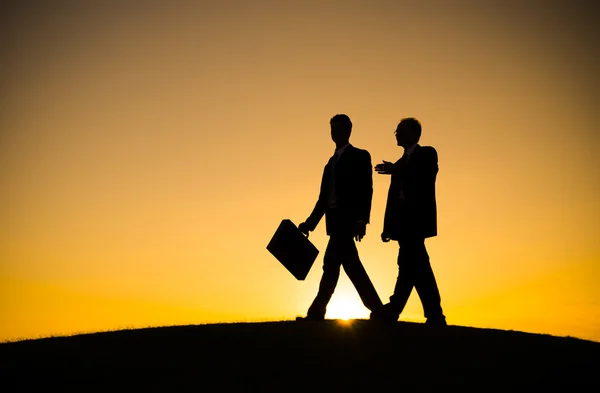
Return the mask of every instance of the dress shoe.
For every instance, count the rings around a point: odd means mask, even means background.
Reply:
[[[388,322],[390,323],[397,322],[399,315],[392,310],[390,305],[387,304],[371,312],[370,317],[370,321]]]
[[[446,319],[443,315],[442,317],[428,318],[425,323],[425,324],[429,326],[440,327],[446,327],[447,325]]]

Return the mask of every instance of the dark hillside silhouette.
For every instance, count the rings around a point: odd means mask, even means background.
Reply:
[[[4,392],[46,391],[109,392],[163,391],[167,392],[190,391],[318,392],[323,391],[349,392],[419,391],[488,392],[599,391],[598,368],[600,357],[600,343],[582,340],[516,332],[451,326],[442,329],[414,323],[385,324],[359,320],[348,323],[328,320],[324,322],[286,322],[221,324],[141,329],[42,339],[0,344],[0,389]]]

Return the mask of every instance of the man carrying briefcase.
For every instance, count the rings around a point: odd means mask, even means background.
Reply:
[[[365,307],[372,311],[377,311],[382,307],[382,303],[359,258],[355,240],[360,241],[365,236],[367,223],[369,222],[372,196],[372,173],[371,158],[368,151],[356,148],[349,143],[352,127],[351,119],[347,115],[339,114],[330,119],[331,137],[336,146],[336,151],[324,168],[319,197],[314,209],[306,221],[297,226],[306,235],[315,229],[321,219],[325,215],[327,233],[330,237],[324,257],[323,273],[317,295],[307,313],[306,317],[298,317],[297,320],[323,321],[325,317],[326,308],[333,294],[339,278],[341,265],[355,287]]]

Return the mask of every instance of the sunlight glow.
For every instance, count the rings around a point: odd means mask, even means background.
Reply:
[[[346,327],[350,327],[352,324],[353,320],[351,319],[336,319],[336,322],[340,325]]]
[[[346,320],[360,318],[368,318],[369,312],[361,303],[356,301],[347,299],[342,297],[343,298],[334,298],[329,304],[327,308],[327,318],[333,319],[337,319]]]

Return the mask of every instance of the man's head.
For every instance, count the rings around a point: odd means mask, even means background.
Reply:
[[[421,125],[416,119],[412,118],[405,118],[400,121],[397,127],[395,134],[398,146],[403,146],[401,147],[407,148],[415,144],[419,141],[421,134]]]
[[[338,145],[348,143],[351,133],[352,127],[352,123],[350,119],[347,115],[343,114],[338,114],[331,118],[330,122],[331,130],[331,137],[334,142]]]

